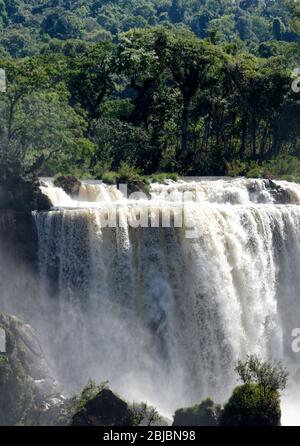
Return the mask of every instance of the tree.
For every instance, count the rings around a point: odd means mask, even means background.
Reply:
[[[255,355],[250,355],[244,362],[240,360],[236,363],[235,370],[244,384],[236,388],[229,400],[225,405],[221,418],[221,425],[262,426],[276,426],[280,425],[281,414],[280,405],[280,396],[279,391],[284,390],[287,384],[288,374],[287,370],[280,362],[270,361],[262,361]]]
[[[84,138],[86,127],[85,119],[68,104],[68,93],[60,78],[61,74],[61,66],[56,59],[56,69],[40,57],[16,62],[10,60],[4,61],[2,66],[5,67],[7,79],[7,90],[0,100],[0,113],[2,118],[0,124],[0,154],[2,163],[19,161],[25,174],[30,173],[40,174],[47,163],[53,162],[55,158],[59,157],[61,162],[70,165],[70,158],[75,159],[78,166],[83,162],[81,158],[84,150],[93,150],[93,144]]]
[[[113,74],[113,47],[111,43],[104,42],[96,45],[89,51],[75,59],[71,68],[70,83],[70,88],[72,92],[72,97],[73,103],[78,101],[87,111],[89,115],[90,121],[99,117],[99,108],[105,96],[109,93],[113,86],[113,82],[112,78]]]
[[[199,404],[189,408],[180,409],[175,412],[173,426],[217,426],[218,424],[221,411],[221,406],[215,405],[213,401],[209,398],[206,399]]]
[[[135,126],[144,127],[140,130],[148,134],[147,138],[152,148],[148,152],[148,144],[145,140],[145,149],[147,149],[147,164],[144,157],[141,165],[146,168],[146,173],[152,173],[159,169],[162,157],[161,139],[166,135],[166,122],[167,114],[171,112],[172,108],[171,104],[173,99],[172,94],[166,86],[169,78],[169,73],[165,62],[168,34],[166,30],[160,26],[156,28],[147,30],[133,30],[121,35],[117,53],[117,68],[120,76],[126,76],[130,82],[129,86],[133,93],[130,98],[133,108],[127,119]]]
[[[275,18],[273,22],[273,33],[274,37],[276,40],[280,40],[282,36],[282,23],[280,19],[279,18]]]
[[[83,24],[79,18],[74,14],[70,12],[67,12],[62,9],[57,9],[59,10],[53,12],[46,16],[42,24],[42,28],[44,32],[48,34],[53,38],[58,38],[64,40],[71,38],[81,37]]]
[[[254,355],[250,355],[245,362],[239,360],[235,366],[235,370],[244,384],[256,384],[263,389],[263,393],[265,396],[269,392],[275,392],[284,390],[287,384],[288,378],[288,371],[280,362],[268,361],[263,361]]]
[[[135,426],[152,426],[162,421],[162,419],[157,410],[153,407],[147,405],[147,403],[133,403],[130,408],[130,410],[132,421],[132,425]]]
[[[262,397],[261,388],[255,384],[245,384],[234,389],[233,393],[229,400],[225,405],[220,420],[220,426],[279,426],[281,418],[280,400],[278,392],[270,392],[267,397]]]
[[[173,78],[181,93],[183,102],[182,109],[181,146],[181,158],[186,161],[188,152],[188,132],[190,113],[190,105],[193,98],[198,89],[199,89],[207,83],[209,78],[208,73],[210,68],[214,65],[214,69],[223,59],[222,52],[209,43],[198,39],[192,33],[184,32],[178,32],[176,33],[170,33],[168,37],[166,55],[166,63],[171,72]]]

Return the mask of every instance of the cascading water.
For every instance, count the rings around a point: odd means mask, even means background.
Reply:
[[[91,378],[110,381],[112,387],[130,400],[147,400],[169,415],[176,408],[198,402],[209,395],[219,402],[227,398],[236,382],[233,370],[234,361],[254,352],[265,358],[278,358],[289,366],[294,374],[299,356],[291,350],[292,330],[300,325],[300,186],[291,183],[244,179],[211,181],[198,179],[151,185],[151,199],[126,199],[115,187],[98,184],[83,183],[76,201],[48,182],[41,187],[53,203],[53,211],[36,213],[39,242],[39,263],[42,300],[40,304],[46,326],[48,352],[52,358],[59,378],[69,392],[77,391]],[[182,193],[192,193],[184,205],[184,211],[188,216],[189,227],[174,223],[181,212]],[[112,209],[116,210],[116,227],[103,227],[103,217]],[[170,227],[148,223],[162,221],[164,213],[171,209]],[[147,213],[146,221],[140,216]]]

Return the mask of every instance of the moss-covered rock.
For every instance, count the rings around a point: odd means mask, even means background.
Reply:
[[[208,398],[199,405],[196,405],[192,407],[180,409],[175,412],[173,426],[217,426],[221,410],[220,406],[215,405],[213,401]]]

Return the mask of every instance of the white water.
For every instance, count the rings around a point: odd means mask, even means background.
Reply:
[[[112,387],[130,400],[147,400],[169,415],[178,407],[196,403],[208,395],[221,402],[229,396],[236,382],[233,370],[234,362],[250,353],[256,353],[263,357],[281,359],[295,373],[298,367],[300,356],[291,351],[291,331],[300,325],[300,186],[285,182],[277,182],[278,190],[263,180],[239,180],[187,181],[151,186],[151,200],[126,199],[115,187],[84,183],[76,201],[49,183],[41,188],[53,202],[54,211],[37,213],[36,220],[39,234],[41,303],[47,322],[48,350],[56,365],[58,376],[68,391],[73,392],[83,386],[90,377],[99,381],[108,379]],[[181,192],[191,191],[195,196],[185,206],[189,221],[197,231],[197,238],[186,238],[186,228],[172,227],[131,227],[127,220],[136,222],[141,209],[161,215],[167,208],[180,208]],[[294,398],[298,385],[293,379],[284,399],[283,424],[300,424],[300,398]],[[115,228],[102,228],[100,213],[116,206],[121,225]]]

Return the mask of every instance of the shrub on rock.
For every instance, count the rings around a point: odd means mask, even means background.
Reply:
[[[220,424],[224,426],[279,426],[281,421],[280,396],[277,391],[270,391],[265,395],[262,387],[257,384],[246,384],[236,388],[229,400],[225,405],[221,417]]]
[[[199,405],[195,405],[194,407],[180,409],[175,412],[173,426],[217,426],[221,410],[220,406],[215,405],[213,401],[208,398]]]

